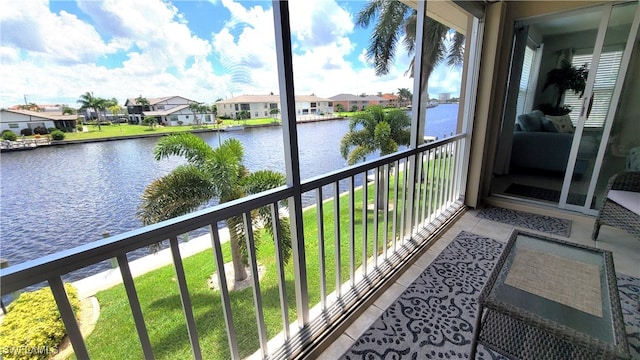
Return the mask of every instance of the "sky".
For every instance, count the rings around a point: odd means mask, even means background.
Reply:
[[[279,93],[272,8],[271,1],[210,0],[206,1],[118,0],[87,1],[3,0],[0,6],[0,108],[26,103],[65,104],[76,108],[78,97],[88,91],[102,98],[116,98],[122,106],[126,99],[141,96],[149,98],[179,95],[200,102],[209,103],[239,95]],[[355,26],[356,13],[365,5],[365,1],[293,0],[288,3],[290,9],[295,90],[297,95],[313,94],[326,98],[342,93],[362,94],[397,93],[399,88],[413,88],[413,80],[406,75],[411,58],[400,45],[397,51],[396,60],[388,76],[376,76],[372,65],[365,56],[371,30]],[[430,77],[429,92],[432,98],[441,92],[459,96],[461,69],[442,65]]]

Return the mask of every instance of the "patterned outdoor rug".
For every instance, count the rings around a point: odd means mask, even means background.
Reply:
[[[467,359],[470,351],[477,308],[477,298],[500,255],[504,245],[498,241],[462,231],[456,238],[433,262],[373,324],[341,358],[346,359]],[[633,359],[640,359],[640,311],[636,310],[638,297],[640,297],[640,279],[627,276],[618,276],[618,283],[624,318]],[[478,348],[477,359],[507,359],[481,345]]]
[[[491,206],[487,206],[478,213],[476,217],[504,223],[525,228],[562,236],[569,237],[571,232],[571,220],[562,219],[554,217],[536,214]]]

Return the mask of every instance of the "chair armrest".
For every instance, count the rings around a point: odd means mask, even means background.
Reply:
[[[640,171],[632,171],[628,172],[622,172],[615,175],[610,179],[607,188],[607,194],[610,189],[616,190],[629,191],[636,192],[640,192]]]

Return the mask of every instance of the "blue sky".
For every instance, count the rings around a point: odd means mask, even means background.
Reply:
[[[236,1],[232,0],[182,1],[142,0],[66,1],[28,0],[28,7],[22,0],[4,0],[0,14],[0,106],[9,106],[27,101],[42,104],[68,104],[74,107],[80,94],[90,90],[97,96],[117,99],[122,105],[126,98],[142,95],[149,98],[173,95],[180,95],[200,102],[213,103],[216,99],[248,94],[278,93],[278,84],[272,10],[270,1]],[[291,0],[290,4],[294,72],[296,93],[329,97],[340,93],[369,94],[396,92],[400,87],[413,88],[413,80],[404,74],[411,58],[399,47],[395,63],[389,75],[378,78],[364,56],[371,30],[355,27],[356,12],[364,6],[365,1]],[[432,76],[429,89],[432,96],[443,91],[458,95],[461,70],[440,66]]]

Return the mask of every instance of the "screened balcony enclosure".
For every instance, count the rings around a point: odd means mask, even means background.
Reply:
[[[122,279],[122,300],[130,314],[129,330],[137,335],[130,357],[151,359],[178,356],[197,359],[218,358],[336,358],[344,353],[344,337],[353,340],[348,328],[363,326],[356,319],[419,261],[452,240],[451,232],[487,230],[485,235],[505,236],[514,229],[475,220],[475,208],[488,203],[548,215],[551,209],[489,196],[506,81],[508,73],[509,42],[502,33],[513,30],[513,19],[590,4],[521,4],[512,6],[506,2],[402,1],[416,11],[416,55],[412,62],[412,110],[409,145],[394,153],[311,178],[301,179],[295,103],[299,77],[293,61],[289,2],[272,1],[273,10],[286,184],[287,185],[93,242],[90,238],[84,245],[0,270],[0,295],[5,296],[37,284],[50,285],[77,359],[98,358],[90,338],[84,339],[64,287],[65,276],[72,272],[113,258]],[[429,73],[427,16],[464,35],[464,58],[455,133],[424,144],[429,99],[424,74]],[[178,323],[158,324],[151,310],[163,306],[140,296],[139,279],[133,275],[127,253],[161,242],[170,244],[172,289],[157,289],[180,299]],[[204,229],[209,237],[206,263],[219,286],[205,303],[189,289],[194,275],[187,272],[181,241],[185,233]],[[239,219],[248,252],[250,287],[236,292],[229,288],[225,268],[231,259],[223,228],[229,218]],[[615,259],[627,273],[640,277],[637,248],[630,246],[630,254]],[[272,223],[272,238],[256,219],[256,211],[288,221]],[[176,342],[156,336],[156,327],[175,327]],[[618,233],[603,229],[603,239],[615,239]],[[588,228],[594,220],[581,214],[582,227]],[[287,258],[285,240],[291,238],[291,256]],[[581,242],[582,230],[571,235]],[[303,208],[303,199],[312,199],[312,204]],[[204,332],[215,333],[214,342]]]

